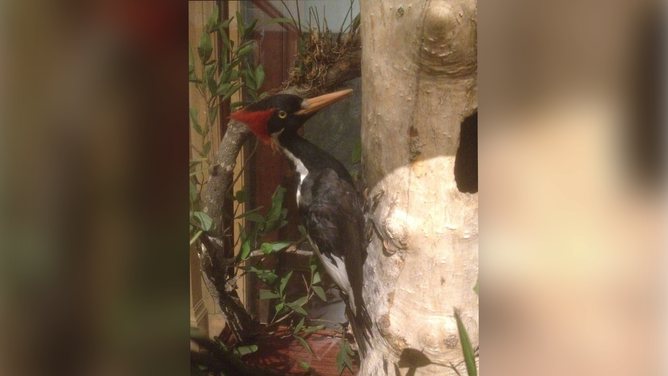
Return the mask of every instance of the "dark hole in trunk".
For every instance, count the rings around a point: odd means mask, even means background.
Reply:
[[[460,137],[460,141],[456,156],[454,170],[455,180],[459,191],[467,193],[478,193],[478,131],[477,127],[478,119],[477,109],[473,114],[464,119],[461,125]]]

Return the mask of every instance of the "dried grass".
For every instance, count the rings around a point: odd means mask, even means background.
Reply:
[[[286,87],[291,86],[298,87],[302,91],[306,91],[316,95],[331,90],[331,82],[333,75],[350,76],[350,72],[344,71],[351,67],[358,67],[359,63],[353,60],[360,60],[361,42],[359,32],[359,17],[352,21],[346,30],[341,30],[336,37],[327,26],[326,19],[323,19],[324,28],[321,32],[319,21],[317,26],[311,26],[309,31],[301,31],[298,57],[290,71]]]

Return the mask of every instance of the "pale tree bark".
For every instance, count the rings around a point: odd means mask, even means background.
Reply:
[[[456,375],[453,364],[462,375],[466,374],[453,308],[459,308],[475,349],[478,343],[478,298],[474,291],[478,273],[478,194],[460,192],[455,181],[454,168],[462,120],[477,110],[477,60],[476,29],[477,5],[475,0],[362,0],[361,4],[363,116],[362,125],[363,167],[370,201],[375,197],[377,207],[368,213],[376,228],[369,244],[365,268],[365,299],[377,333],[361,366],[359,375]]]

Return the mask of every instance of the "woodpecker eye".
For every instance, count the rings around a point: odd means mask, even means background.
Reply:
[[[281,110],[281,111],[278,112],[278,117],[281,119],[285,119],[287,117],[287,113],[286,112]]]

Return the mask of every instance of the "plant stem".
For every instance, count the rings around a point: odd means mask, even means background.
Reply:
[[[190,245],[191,245],[203,234],[203,230],[198,230],[194,237],[190,240]]]

